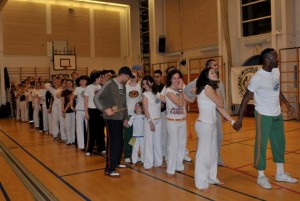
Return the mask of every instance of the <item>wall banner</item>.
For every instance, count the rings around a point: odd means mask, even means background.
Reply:
[[[261,67],[261,65],[256,65],[258,66],[252,66],[232,67],[231,70],[231,80],[232,104],[240,104],[249,84],[252,77]],[[254,102],[252,101],[248,102],[250,103],[250,104]]]

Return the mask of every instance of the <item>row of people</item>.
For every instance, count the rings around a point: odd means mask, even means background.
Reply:
[[[45,88],[53,94],[52,118],[60,119],[60,115],[53,111],[53,107],[61,103],[61,108],[54,109],[67,120],[67,113],[76,111],[76,127],[78,148],[84,147],[86,143],[80,144],[84,139],[83,135],[85,125],[89,128],[86,147],[86,155],[91,155],[95,141],[97,145],[97,151],[101,153],[106,152],[106,163],[105,174],[112,177],[121,176],[115,169],[127,167],[121,161],[124,149],[125,162],[131,162],[135,164],[138,160],[138,152],[140,154],[143,167],[147,170],[157,167],[167,166],[166,173],[168,177],[173,177],[175,173],[184,171],[184,157],[186,152],[187,132],[185,102],[198,102],[199,115],[195,123],[196,132],[198,139],[198,143],[195,161],[195,186],[202,191],[208,191],[210,184],[224,184],[217,177],[217,166],[223,164],[222,157],[218,157],[222,136],[222,128],[217,124],[219,113],[230,122],[236,130],[240,129],[246,102],[254,95],[257,112],[256,119],[257,126],[263,126],[257,131],[263,131],[264,139],[263,149],[259,149],[259,132],[256,138],[255,166],[259,171],[257,183],[264,188],[270,189],[271,185],[264,174],[266,145],[272,123],[269,123],[266,130],[261,123],[261,115],[267,120],[264,107],[270,107],[265,104],[271,101],[261,96],[260,90],[264,87],[255,79],[251,80],[248,91],[243,99],[237,123],[227,113],[224,107],[224,94],[222,95],[223,85],[219,80],[216,61],[210,60],[197,79],[185,86],[182,79],[182,73],[176,69],[169,70],[166,79],[166,86],[162,87],[161,83],[155,82],[157,78],[155,74],[163,74],[157,70],[153,77],[149,76],[139,76],[128,67],[124,66],[120,68],[117,76],[111,79],[104,79],[99,71],[92,72],[89,79],[91,83],[87,86],[87,77],[81,76],[78,80],[80,86],[73,90],[71,83],[67,84],[69,87],[62,91],[54,79],[53,88],[47,84]],[[272,49],[268,49],[261,54],[263,66],[261,75],[270,78],[272,94],[271,107],[268,111],[275,109],[277,115],[281,116],[279,101],[279,96],[291,108],[280,92],[279,81],[274,89],[274,79],[278,81],[277,71],[278,67],[277,53]],[[277,168],[276,180],[285,182],[294,183],[298,181],[284,172],[283,168],[284,158],[284,132],[281,128],[278,132],[281,139],[272,137],[271,142],[272,148],[278,149],[274,151]],[[59,122],[61,139],[68,139],[68,134],[62,133],[63,123]],[[58,123],[52,120],[56,125],[52,124],[52,133],[55,140],[58,133],[55,127]],[[71,118],[69,125],[74,125],[75,118]],[[278,125],[283,128],[283,122],[281,117]],[[104,138],[104,127],[106,127],[106,145]],[[139,84],[137,77],[142,78]],[[269,72],[271,76],[263,75]],[[74,138],[70,138],[72,144]],[[257,74],[254,78],[261,76]]]

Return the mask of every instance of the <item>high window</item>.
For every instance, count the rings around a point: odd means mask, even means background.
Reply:
[[[247,37],[250,36],[263,34],[270,33],[272,29],[271,26],[271,0],[241,0],[241,5],[242,31],[243,37]]]

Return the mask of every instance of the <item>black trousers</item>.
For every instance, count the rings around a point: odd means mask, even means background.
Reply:
[[[106,167],[105,171],[108,172],[115,171],[117,165],[119,165],[122,157],[124,139],[123,138],[123,120],[105,120],[107,128],[107,147],[106,156],[107,154],[106,161]]]
[[[100,152],[105,150],[105,143],[104,126],[105,126],[103,117],[101,116],[102,112],[100,111],[101,110],[88,108],[89,119],[88,124],[87,143],[86,152],[88,152],[92,153],[95,142],[96,140],[97,148],[97,152]]]
[[[43,130],[44,129],[43,126],[43,108],[42,104],[40,104],[41,110],[39,110],[39,130]]]
[[[30,122],[34,121],[33,120],[33,108],[32,101],[29,101],[28,104],[28,117]]]

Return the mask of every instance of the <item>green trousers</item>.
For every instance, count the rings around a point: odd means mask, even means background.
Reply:
[[[258,170],[266,170],[266,155],[268,142],[269,138],[272,151],[273,159],[274,163],[284,163],[285,144],[285,140],[284,127],[283,118],[281,114],[278,116],[270,116],[262,115],[255,111],[254,116],[255,114],[256,128],[256,134],[254,154],[254,167]]]

